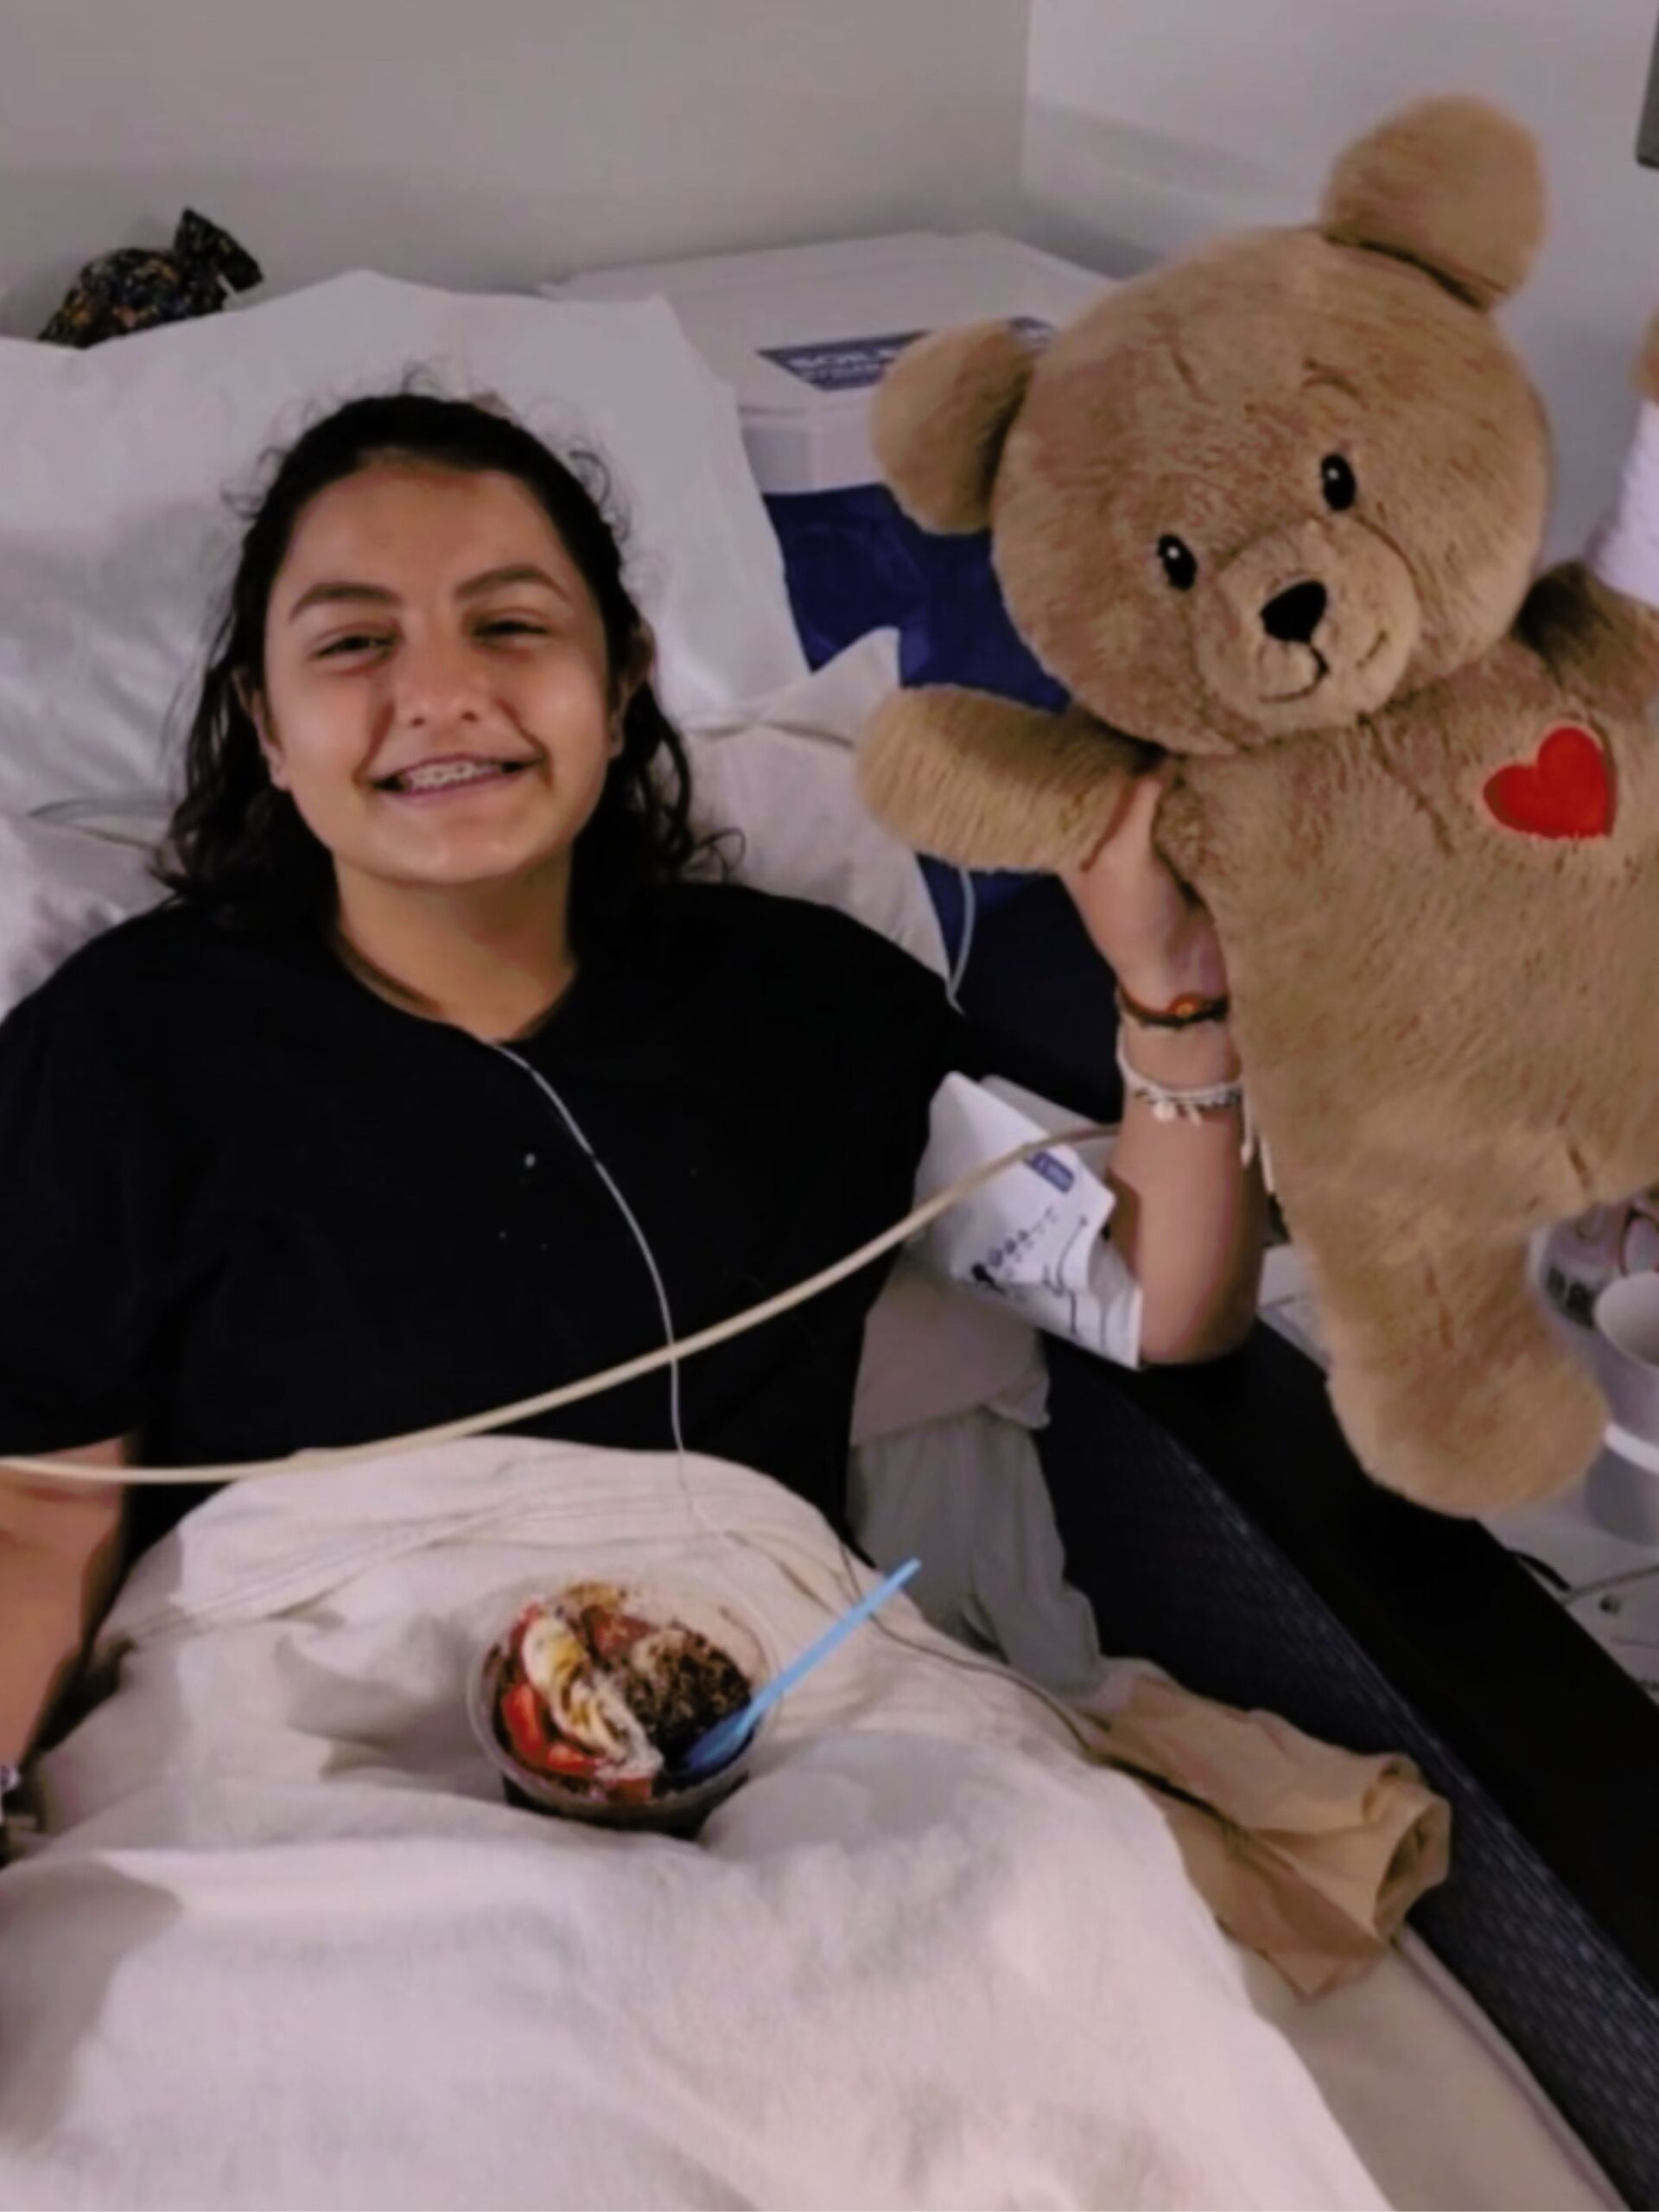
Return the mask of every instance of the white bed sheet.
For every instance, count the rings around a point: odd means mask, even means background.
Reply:
[[[670,1998],[696,2017],[659,1955],[644,2031],[585,2044],[562,2017],[543,2056],[532,1967],[561,1982],[563,2014],[595,2019],[619,1999],[558,1916],[501,1932],[506,1899],[586,1897],[614,1911],[634,1894],[584,1864],[590,1842],[505,1813],[460,1722],[456,1670],[505,1586],[592,1564],[687,1563],[686,1521],[670,1462],[486,1440],[399,1465],[269,1480],[219,1499],[142,1564],[107,1632],[134,1643],[126,1686],[45,1764],[61,1840],[0,1883],[0,1974],[11,2057],[0,2067],[0,2202],[45,2204],[880,2202],[1369,2202],[1367,2183],[1399,2207],[1601,2207],[1618,2201],[1501,2039],[1414,1942],[1356,1986],[1310,2005],[1213,1932],[1146,1801],[1112,1776],[1079,1775],[1045,1713],[995,1683],[863,1638],[792,1702],[767,1770],[715,1827],[712,1856],[725,1870],[724,1942],[870,2040],[862,2065],[823,2074],[838,2046],[792,2025],[793,2064],[813,2064],[821,2101],[861,2097],[900,2136],[828,2143],[747,2044],[733,2063],[766,2108],[738,2139],[659,2048]],[[690,1461],[704,1511],[746,1540],[737,1551],[690,1548],[761,1606],[774,1641],[800,1641],[835,1600],[842,1562],[810,1510],[742,1471]],[[965,1993],[945,1987],[927,1942],[886,1960],[912,1923],[963,1929],[1015,1960],[1089,2063],[1057,2083],[1033,2125],[997,2050],[938,2024]],[[479,1948],[513,1989],[508,2050],[478,2054],[478,2133],[435,2164],[427,2113],[454,2123],[455,2032],[435,2008],[480,2026],[445,1961]],[[1210,2066],[1244,2067],[1273,2121],[1265,2145],[1230,2110],[1199,2171],[1171,2162],[1185,2124],[1158,2107],[1172,2030],[1207,2039],[1183,2092],[1204,2107]],[[1052,1519],[1020,1474],[1029,1439],[1001,1422],[981,1528],[1012,1537],[1039,1605],[1053,1596]],[[929,1855],[964,1820],[986,1853],[1026,1876],[1008,1898]],[[498,2139],[532,2080],[550,2151],[527,2174]],[[662,1881],[683,1847],[625,1844],[662,1945]],[[906,1890],[872,1881],[896,1841],[888,1800],[925,1841]],[[995,1761],[1034,1761],[1032,1824],[998,1813]],[[940,2037],[931,2126],[912,2128],[917,2035]],[[1244,2006],[1299,2055],[1304,2086],[1239,2031]],[[947,1815],[902,1802],[925,1736]],[[1018,1571],[978,1586],[980,1637],[1017,1601]],[[290,2016],[264,2070],[238,2063],[270,2012]],[[371,2037],[391,2041],[343,2104],[328,2092]],[[1059,1951],[1049,1906],[1065,1891],[1134,1910],[1067,1913]],[[638,2125],[637,2093],[654,2084],[679,2117],[671,2129]],[[1054,1663],[1083,1669],[1090,1644],[1074,1610]],[[830,1971],[845,1944],[865,1948],[870,1986]],[[801,2129],[825,2163],[816,2191],[798,2185]],[[1109,2126],[1074,2133],[1110,2082]],[[1083,1987],[1056,1962],[1095,1947]],[[601,2067],[639,2050],[631,2081]],[[407,2143],[387,2143],[399,2113],[416,2115]],[[1074,2132],[1053,2154],[1039,2147],[1052,2126]],[[906,1636],[948,1649],[901,1612]],[[680,1902],[715,1910],[715,1889]]]
[[[1239,1965],[1189,1885],[1160,1815],[1132,1783],[1083,1761],[1055,1716],[998,1675],[962,1669],[901,1599],[893,1609],[910,1646],[856,1637],[791,1697],[747,1787],[713,1817],[701,1846],[599,1835],[505,1808],[461,1714],[464,1672],[522,1590],[586,1573],[698,1567],[760,1617],[779,1652],[803,1644],[845,1600],[844,1559],[820,1516],[764,1478],[695,1457],[684,1464],[706,1517],[739,1541],[697,1548],[672,1459],[486,1440],[364,1467],[267,1478],[216,1497],[140,1562],[107,1630],[130,1645],[122,1688],[42,1764],[59,1834],[0,1882],[0,1981],[8,2042],[0,2073],[0,2203],[65,2205],[303,2204],[1372,2206],[1382,2201],[1288,2044],[1246,2001]]]

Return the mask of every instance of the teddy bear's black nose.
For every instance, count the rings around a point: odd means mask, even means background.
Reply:
[[[1268,636],[1278,642],[1304,644],[1309,643],[1325,613],[1328,598],[1325,588],[1316,581],[1303,581],[1279,593],[1264,605],[1260,617]]]

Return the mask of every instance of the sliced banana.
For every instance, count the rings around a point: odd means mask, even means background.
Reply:
[[[521,1659],[527,1677],[545,1702],[556,1731],[579,1747],[628,1776],[655,1775],[663,1759],[613,1680],[592,1663],[581,1640],[559,1611],[550,1611],[529,1624],[522,1641]]]

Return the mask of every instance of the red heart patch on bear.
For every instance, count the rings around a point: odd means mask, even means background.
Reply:
[[[1483,789],[1486,806],[1502,825],[1527,834],[1551,839],[1586,839],[1610,833],[1613,817],[1612,770],[1601,741],[1583,725],[1562,724],[1548,731],[1532,761],[1509,765],[1492,774]]]

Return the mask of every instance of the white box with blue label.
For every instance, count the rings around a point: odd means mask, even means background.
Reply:
[[[869,395],[887,364],[916,335],[952,324],[1003,316],[1038,339],[1069,320],[1107,288],[1108,279],[996,232],[947,235],[918,232],[583,274],[541,289],[550,296],[596,299],[662,295],[671,302],[694,344],[737,395],[749,457],[762,492],[770,496],[830,492],[876,480],[867,428]]]

